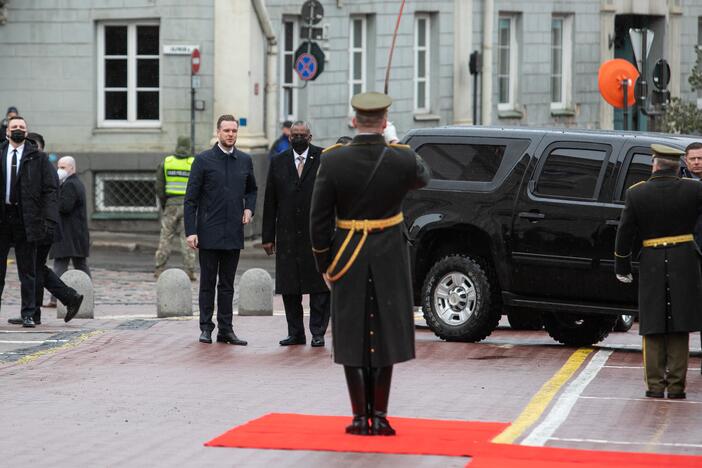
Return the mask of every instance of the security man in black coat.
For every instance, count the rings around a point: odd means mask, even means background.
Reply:
[[[46,154],[38,149],[34,144],[27,142],[27,123],[21,116],[14,116],[9,121],[7,131],[8,141],[0,145],[0,193],[3,200],[0,204],[0,297],[4,288],[7,258],[10,247],[14,246],[21,289],[21,307],[22,327],[35,328],[33,319],[35,308],[36,243],[46,237],[49,231],[55,229],[55,222],[51,214],[57,210],[57,189],[56,172],[49,162]]]
[[[312,135],[308,123],[301,121],[291,124],[290,133],[291,148],[273,156],[270,163],[265,192],[262,227],[262,245],[268,255],[276,254],[276,294],[282,294],[286,315],[288,332],[287,337],[280,341],[281,346],[304,345],[306,341],[303,319],[302,294],[309,294],[310,312],[309,328],[312,335],[311,346],[320,347],[325,345],[324,336],[328,325],[330,295],[321,275],[316,269],[311,247],[309,225],[312,194],[322,149],[310,144]]]
[[[382,134],[387,122],[387,110],[391,103],[390,97],[380,93],[363,93],[353,97],[351,104],[356,113],[353,121],[358,133],[348,146],[336,145],[324,151],[313,194],[311,214],[311,239],[317,267],[331,285],[332,329],[335,362],[344,365],[354,418],[346,433],[358,434],[395,435],[386,418],[393,364],[415,358],[412,290],[406,227],[403,222],[402,203],[408,191],[425,186],[429,179],[429,171],[423,160],[406,145],[387,145]]]
[[[702,302],[702,274],[700,268],[700,252],[694,240],[693,232],[697,218],[702,212],[702,183],[678,177],[679,161],[684,152],[664,145],[653,144],[653,173],[650,178],[629,188],[616,239],[615,254],[615,267],[617,278],[624,282],[631,282],[631,253],[636,250],[635,239],[642,239],[639,272],[639,332],[643,337],[643,355],[647,397],[662,398],[666,390],[669,399],[684,399],[689,349],[689,332],[702,330],[702,314],[699,309]]]

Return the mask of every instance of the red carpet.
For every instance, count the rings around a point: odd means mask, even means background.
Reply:
[[[533,447],[490,443],[491,439],[504,430],[509,424],[503,423],[437,420],[391,417],[390,421],[399,434],[394,437],[369,437],[346,435],[343,428],[351,421],[349,417],[306,415],[296,414],[270,414],[234,428],[205,444],[206,446],[225,447],[330,451],[451,456],[472,456],[469,468],[599,468],[607,467],[624,468],[668,467],[673,468],[702,468],[702,457],[628,452],[611,452],[545,447]]]

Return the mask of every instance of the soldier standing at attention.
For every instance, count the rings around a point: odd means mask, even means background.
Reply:
[[[387,145],[382,134],[387,122],[387,110],[392,101],[388,95],[373,92],[355,95],[350,103],[356,112],[352,122],[358,133],[348,145],[335,145],[324,151],[313,192],[310,225],[312,246],[318,270],[331,287],[332,328],[335,363],[343,364],[353,413],[353,422],[345,431],[352,434],[394,435],[395,431],[386,419],[393,364],[415,358],[413,304],[408,249],[401,205],[408,191],[426,186],[429,179],[429,171],[423,160],[406,145]]]
[[[615,245],[615,267],[617,278],[623,282],[632,282],[631,257],[635,238],[643,239],[639,271],[639,332],[643,337],[644,374],[647,386],[646,397],[663,398],[666,390],[668,399],[684,399],[689,350],[689,332],[702,330],[702,316],[699,312],[699,306],[702,301],[702,279],[699,250],[694,241],[693,233],[698,216],[702,213],[702,183],[679,177],[681,150],[658,144],[652,144],[653,158],[652,177],[628,189]]]
[[[182,255],[186,271],[191,281],[196,281],[195,269],[196,257],[195,251],[188,247],[185,236],[184,223],[184,198],[191,167],[195,157],[190,154],[191,139],[184,137],[178,137],[176,149],[174,154],[166,157],[162,163],[158,166],[156,174],[156,192],[161,204],[161,227],[159,245],[155,255],[155,269],[154,276],[158,277],[165,269],[171,250],[171,244],[175,235],[179,234]]]

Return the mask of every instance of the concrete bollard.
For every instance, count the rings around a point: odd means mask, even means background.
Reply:
[[[239,295],[238,314],[241,316],[268,316],[273,315],[273,282],[271,277],[266,270],[259,268],[254,268],[246,271],[242,276],[239,285]]]
[[[92,282],[89,276],[84,271],[72,269],[65,272],[60,278],[66,285],[71,287],[84,296],[81,306],[75,318],[85,318],[90,319],[94,318],[94,291]],[[66,307],[59,301],[57,304],[57,318],[62,319],[66,316]]]
[[[191,283],[187,275],[183,270],[172,268],[161,273],[157,281],[157,317],[161,318],[170,317],[193,316]]]

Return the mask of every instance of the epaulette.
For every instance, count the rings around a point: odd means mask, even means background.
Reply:
[[[344,146],[345,145],[338,143],[340,144],[335,144],[326,148],[322,151],[322,154],[326,153],[334,149]]]
[[[411,149],[411,146],[406,144],[393,143],[393,144],[388,145],[395,148],[407,149]]]
[[[645,179],[634,184],[629,187],[629,190],[640,185],[645,183],[646,181]]]

